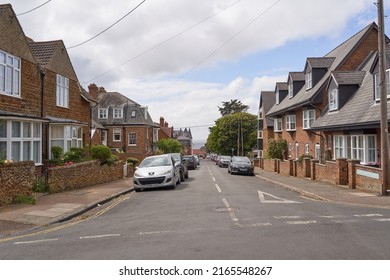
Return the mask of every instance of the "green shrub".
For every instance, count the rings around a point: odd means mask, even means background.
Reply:
[[[14,203],[19,204],[27,204],[32,205],[36,204],[36,197],[32,196],[20,195],[21,196],[16,196],[13,201]]]
[[[110,148],[106,146],[102,145],[96,145],[98,146],[93,146],[91,149],[91,155],[93,159],[98,159],[102,164],[110,158],[112,154]]]
[[[132,165],[136,165],[139,161],[139,160],[135,158],[130,157],[128,158],[127,159],[127,163]]]
[[[298,163],[302,163],[304,159],[304,158],[308,158],[313,159],[313,156],[309,155],[301,155],[297,160]]]
[[[119,160],[118,156],[114,155],[110,155],[112,156],[110,157],[103,162],[101,163],[104,164],[110,165]]]
[[[43,193],[48,192],[48,190],[44,177],[38,179],[34,182],[33,191],[39,193]]]
[[[287,150],[287,141],[284,139],[280,139],[276,140],[272,139],[269,139],[268,145],[267,156],[268,158],[279,159],[283,159],[284,157],[284,155]]]
[[[63,153],[63,149],[61,147],[57,146],[53,146],[51,149],[51,152],[53,156],[53,158],[56,162],[61,161]]]
[[[80,162],[84,156],[84,149],[82,148],[78,148],[75,147],[71,148],[69,152],[65,153],[64,157],[64,161],[67,162]]]

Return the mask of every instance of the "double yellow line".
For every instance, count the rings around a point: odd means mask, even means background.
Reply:
[[[44,234],[53,232],[81,223],[100,216],[112,209],[124,201],[131,198],[132,193],[131,193],[129,194],[117,199],[117,200],[108,206],[101,210],[95,213],[95,214],[84,219],[76,220],[78,221],[69,222],[65,224],[51,228],[31,233],[18,236],[8,237],[9,238],[0,239],[0,243],[10,241],[27,237],[35,236],[40,234]]]

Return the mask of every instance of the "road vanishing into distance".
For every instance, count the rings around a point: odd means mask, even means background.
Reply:
[[[17,238],[0,241],[0,259],[5,260],[25,259],[58,260],[68,259],[72,260],[87,259],[93,260],[108,259],[120,260],[124,259],[149,260],[153,259],[184,260],[203,260],[207,259],[232,260],[254,260],[258,259],[273,260],[372,259],[390,259],[389,225],[390,221],[390,210],[356,206],[335,204],[306,199],[291,191],[253,176],[229,175],[226,168],[220,168],[209,160],[203,160],[198,168],[189,172],[190,178],[178,185],[175,190],[161,189],[130,193],[71,221],[38,230]]]

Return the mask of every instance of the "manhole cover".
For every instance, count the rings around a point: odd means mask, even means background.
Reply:
[[[231,207],[219,207],[215,208],[215,211],[220,212],[235,212],[239,211],[239,208]]]

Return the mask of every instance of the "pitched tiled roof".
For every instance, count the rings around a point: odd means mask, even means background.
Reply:
[[[332,73],[332,77],[334,78],[338,85],[361,85],[365,76],[366,73],[363,71],[337,71]]]
[[[3,11],[12,7],[10,4],[0,4],[0,13],[4,12]]]
[[[333,63],[335,59],[334,57],[324,57],[320,58],[307,58],[307,63],[313,68],[330,68]]]
[[[276,96],[274,91],[262,91],[261,94],[259,108],[263,107],[263,115],[265,116],[275,103],[275,96]],[[273,122],[272,118],[268,117],[266,117],[267,125],[269,127],[273,126]]]
[[[269,116],[273,116],[299,107],[310,103],[313,98],[325,87],[328,80],[330,76],[330,73],[336,70],[341,66],[343,61],[348,58],[349,55],[354,49],[357,45],[373,28],[377,28],[375,21],[369,25],[344,42],[333,50],[324,56],[325,60],[319,60],[319,65],[324,66],[329,65],[332,60],[334,61],[328,69],[326,74],[322,78],[318,83],[308,90],[304,87],[292,98],[284,98],[279,104],[275,104],[268,113]],[[311,63],[315,63],[318,67],[317,62],[314,62],[315,58]]]
[[[379,127],[380,119],[380,104],[374,100],[374,91],[373,93],[374,85],[374,78],[370,70],[376,58],[377,52],[371,53],[369,59],[366,64],[361,70],[363,71],[358,74],[365,73],[364,78],[359,88],[342,108],[334,112],[330,112],[326,109],[323,113],[322,116],[315,121],[312,127],[313,130],[345,130],[354,128],[357,129],[364,127]],[[388,120],[390,117],[390,105],[389,101],[387,105],[388,109]],[[390,59],[389,55],[387,59]]]
[[[305,76],[304,72],[289,72],[289,78],[290,76],[292,80],[295,81],[305,81]]]
[[[40,65],[45,66],[48,64],[55,53],[56,49],[57,48],[59,44],[63,44],[58,40],[56,41],[36,42],[29,42],[29,45],[32,52],[37,61]]]

